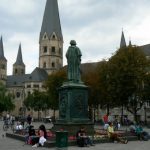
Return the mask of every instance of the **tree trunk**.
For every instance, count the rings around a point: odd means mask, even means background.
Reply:
[[[110,108],[108,103],[107,106],[107,114],[109,114]]]
[[[124,114],[124,107],[122,103],[121,112],[121,124],[124,124],[123,118]]]
[[[38,112],[38,122],[39,120],[39,115],[40,117],[39,113],[39,109]]]

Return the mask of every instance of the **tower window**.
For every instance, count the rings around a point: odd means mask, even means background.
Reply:
[[[44,49],[44,53],[48,52],[47,51],[47,46],[44,46],[43,49]]]
[[[43,68],[46,68],[46,62],[43,63]]]
[[[21,97],[20,96],[20,92],[17,92],[16,95],[17,98]]]
[[[24,74],[24,69],[23,70],[22,68],[21,73]]]
[[[47,36],[45,34],[44,38],[45,40]]]
[[[53,35],[52,38],[55,39],[55,35]]]
[[[54,68],[55,67],[55,63],[53,61],[52,63],[52,67]]]
[[[16,70],[18,69],[15,69],[15,73],[16,75],[18,71]]]
[[[55,54],[55,47],[54,46],[51,48],[53,54],[54,52]]]

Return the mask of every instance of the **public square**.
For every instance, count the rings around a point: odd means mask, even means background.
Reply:
[[[128,144],[109,143],[101,144],[96,144],[95,146],[87,147],[79,148],[81,147],[72,146],[68,147],[68,150],[81,150],[79,149],[86,150],[118,150],[149,150],[150,146],[150,141],[129,141]],[[2,127],[3,123],[4,122],[0,121],[0,130],[1,134],[0,139],[0,149],[3,150],[27,150],[36,149],[38,148],[32,148],[31,145],[25,145],[24,142],[14,139],[8,138],[2,135],[5,135],[5,132],[4,132]],[[37,149],[40,149],[45,150],[50,149],[54,150],[57,148],[48,148],[40,147]],[[42,123],[35,123],[34,121],[33,125],[34,125],[35,127],[40,126],[38,125]],[[48,123],[44,125],[47,127],[51,127],[51,124]],[[147,131],[150,132],[150,129],[148,129],[146,128]],[[10,132],[12,132],[11,130]]]

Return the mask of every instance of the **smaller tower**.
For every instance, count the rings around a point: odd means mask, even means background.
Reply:
[[[5,85],[6,85],[7,71],[7,60],[4,55],[3,40],[1,35],[0,44],[0,82]]]
[[[19,46],[18,53],[16,61],[13,65],[13,75],[24,75],[25,73],[25,64],[23,63],[22,56],[21,43]]]
[[[126,47],[126,43],[125,38],[123,30],[122,32],[120,44],[120,48],[125,47]]]
[[[132,46],[131,39],[129,37],[129,46]]]

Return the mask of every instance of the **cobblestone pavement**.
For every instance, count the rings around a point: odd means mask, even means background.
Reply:
[[[80,148],[75,146],[69,147],[68,146],[68,150],[149,150],[150,146],[150,140],[148,141],[134,141],[130,142],[130,140],[128,144],[109,143],[101,144],[96,144],[95,146],[89,147]],[[2,128],[2,123],[0,120],[0,150],[28,150],[37,149],[46,150],[50,149],[52,150],[56,150],[56,148],[33,148],[29,145],[24,145],[24,142],[19,141],[14,139],[4,137],[2,136],[6,134],[5,133]],[[40,124],[38,123],[34,123],[35,126],[37,126]],[[49,125],[51,124],[46,124],[47,127],[51,126]],[[147,131],[150,131],[148,128]]]

